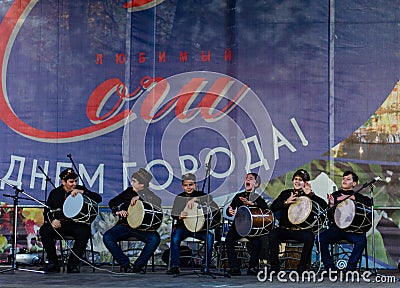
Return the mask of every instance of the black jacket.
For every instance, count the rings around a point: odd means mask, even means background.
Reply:
[[[44,216],[45,222],[50,222],[55,219],[62,221],[71,221],[73,220],[66,217],[63,212],[63,206],[66,199],[70,194],[65,191],[62,185],[51,191],[48,198],[46,203],[49,208],[46,207],[44,210]],[[87,196],[94,201],[98,203],[102,202],[102,196],[97,193],[90,191],[85,187],[78,185],[77,184],[76,189],[84,191],[83,195]],[[50,210],[55,211],[50,213]]]

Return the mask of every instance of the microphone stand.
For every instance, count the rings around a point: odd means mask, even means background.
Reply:
[[[39,169],[46,178],[45,181],[46,181],[45,186],[45,195],[44,202],[47,207],[47,203],[48,185],[48,181],[52,185],[54,189],[56,188],[50,177],[48,177],[48,176],[41,166],[38,166]],[[42,256],[41,263],[44,264],[45,262],[45,251],[43,248],[42,252]]]
[[[87,190],[87,189],[81,176],[78,169],[77,168],[77,167],[74,162],[72,158],[72,156],[73,155],[69,154],[67,156],[70,160],[72,164],[75,169],[76,172],[85,190]]]
[[[13,238],[12,245],[12,259],[11,268],[0,271],[0,273],[4,273],[10,271],[17,271],[15,270],[32,272],[44,274],[44,271],[40,271],[29,269],[19,268],[17,264],[16,254],[17,244],[17,234],[18,204],[18,199],[20,198],[22,199],[33,200],[46,207],[43,203],[31,196],[25,193],[23,189],[19,189],[19,188],[9,183],[5,180],[4,179],[0,179],[1,182],[3,182],[11,187],[15,190],[15,194],[14,195],[10,195],[2,194],[6,197],[14,198],[13,199],[13,230],[12,234]],[[30,198],[31,199],[23,198],[19,197],[18,193],[21,193]]]

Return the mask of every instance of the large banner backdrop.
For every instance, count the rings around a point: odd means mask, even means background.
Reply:
[[[61,184],[57,175],[64,169],[75,165],[85,185],[103,196],[102,206],[129,185],[130,175],[142,166],[153,173],[150,188],[163,199],[163,206],[170,206],[176,194],[181,192],[181,175],[187,172],[195,173],[201,185],[206,175],[207,166],[211,168],[208,189],[212,196],[225,198],[241,188],[245,174],[250,171],[259,173],[265,186],[266,198],[274,198],[282,187],[276,183],[298,167],[308,165],[313,178],[323,171],[339,184],[338,171],[350,166],[358,171],[363,182],[380,175],[386,181],[379,186],[392,185],[379,200],[381,206],[400,206],[393,191],[399,190],[399,176],[395,177],[399,159],[395,151],[399,140],[398,112],[400,105],[397,89],[400,68],[399,38],[400,12],[397,1],[339,0],[280,1],[200,0],[78,0],[8,0],[0,3],[0,201],[11,205],[15,189],[23,190],[19,204],[41,206],[29,197],[45,202],[48,191]],[[397,228],[399,216],[395,214],[394,221]],[[360,165],[371,165],[372,169],[364,169]]]

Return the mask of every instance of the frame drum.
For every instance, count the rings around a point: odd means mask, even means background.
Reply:
[[[348,232],[359,233],[366,233],[372,226],[372,211],[368,207],[361,203],[354,201],[350,199],[346,199],[338,204],[335,210],[334,215],[335,224],[340,228]]]
[[[271,210],[267,209],[263,209],[255,207],[240,206],[237,210],[235,216],[235,221],[234,219],[236,229],[239,235],[243,237],[252,237],[264,235],[269,233],[269,231],[273,228],[274,220],[273,214]]]
[[[70,195],[67,197],[63,205],[63,212],[66,217],[71,219],[76,222],[88,224],[92,223],[98,215],[98,203],[94,201],[88,197],[80,193],[78,193],[74,198]]]
[[[188,216],[183,219],[184,224],[187,229],[191,232],[197,232],[202,230],[206,228],[206,217],[207,213],[204,213],[204,210],[207,211],[207,207],[202,207],[195,201],[191,209],[186,206],[184,210],[182,210],[188,212]],[[208,219],[210,224],[209,229],[214,229],[220,225],[221,218],[221,214],[219,208],[216,204],[211,203],[210,207],[212,211],[211,213],[208,213],[209,217]]]
[[[129,226],[134,229],[143,230],[156,230],[161,226],[163,216],[163,212],[154,206],[150,203],[141,201],[142,200],[137,200],[134,206],[129,205],[128,210],[128,214],[127,221]]]
[[[291,223],[300,229],[311,229],[312,227],[314,233],[318,232],[322,227],[325,221],[325,215],[321,216],[324,211],[317,202],[314,201],[310,198],[306,196],[301,196],[297,198],[296,202],[291,204],[288,209],[288,218]]]

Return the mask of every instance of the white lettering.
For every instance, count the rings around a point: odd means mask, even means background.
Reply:
[[[290,120],[292,124],[295,129],[295,130],[302,142],[303,147],[304,146],[308,146],[309,141],[307,140],[298,124],[295,118],[291,118]]]
[[[210,175],[211,175],[217,178],[225,178],[230,175],[233,171],[235,166],[235,158],[232,152],[226,148],[224,147],[218,147],[209,151],[207,155],[206,156],[205,163],[209,163],[210,157],[215,154],[220,152],[226,154],[230,159],[230,166],[227,171],[226,171],[223,173],[217,173],[211,169],[210,170]]]
[[[33,161],[31,178],[30,183],[30,189],[34,189],[35,187],[35,180],[38,178],[42,180],[41,188],[39,189],[44,190],[46,189],[46,175],[48,175],[49,161],[45,161],[44,167],[43,169],[44,173],[40,171],[40,172],[37,171],[38,165],[37,166],[38,161],[39,160],[35,159]]]
[[[184,156],[179,156],[179,160],[181,168],[181,174],[183,175],[187,173],[194,173],[197,171],[198,167],[198,162],[196,158],[194,156],[190,155],[182,155]],[[185,161],[189,161],[192,163],[193,167],[192,169],[187,169],[185,163]]]
[[[92,178],[91,179],[84,165],[83,164],[79,164],[79,174],[81,175],[82,179],[84,178],[88,183],[90,187],[94,187],[93,186],[97,178],[99,178],[99,189],[98,193],[101,194],[103,194],[104,190],[104,164],[99,164],[99,165]],[[85,184],[83,183],[81,183],[81,179],[79,179],[80,184],[83,185]]]
[[[279,158],[279,152],[278,148],[285,145],[291,152],[295,152],[296,150],[294,146],[282,135],[277,128],[273,126],[273,136],[274,156],[275,160],[278,160]]]
[[[150,171],[151,167],[155,166],[156,165],[161,165],[165,167],[168,171],[168,178],[166,182],[162,185],[157,186],[153,184],[150,181],[149,187],[155,190],[160,190],[165,189],[172,183],[173,177],[173,171],[172,167],[169,163],[164,160],[159,159],[155,159],[148,163],[145,170]]]
[[[4,181],[1,181],[0,188],[4,189],[5,181],[6,181],[11,185],[13,185],[21,189],[22,183],[22,179],[25,162],[25,157],[15,156],[16,155],[11,155],[11,159],[9,169],[6,174],[3,178]],[[10,176],[11,176],[14,169],[17,166],[16,163],[18,161],[20,162],[18,170],[17,179],[18,180],[10,180]]]
[[[246,166],[245,168],[247,173],[251,171],[252,169],[257,168],[261,166],[265,166],[264,167],[267,172],[270,168],[268,161],[264,156],[262,151],[261,146],[256,136],[255,135],[241,141],[245,151],[247,160],[246,162]],[[249,145],[252,141],[253,143],[257,153],[260,160],[259,161],[254,163],[255,164],[251,164],[251,153]]]
[[[128,170],[128,168],[135,167],[137,166],[137,163],[135,162],[129,162],[127,163],[123,163],[123,190],[127,189],[130,185],[130,176]]]

